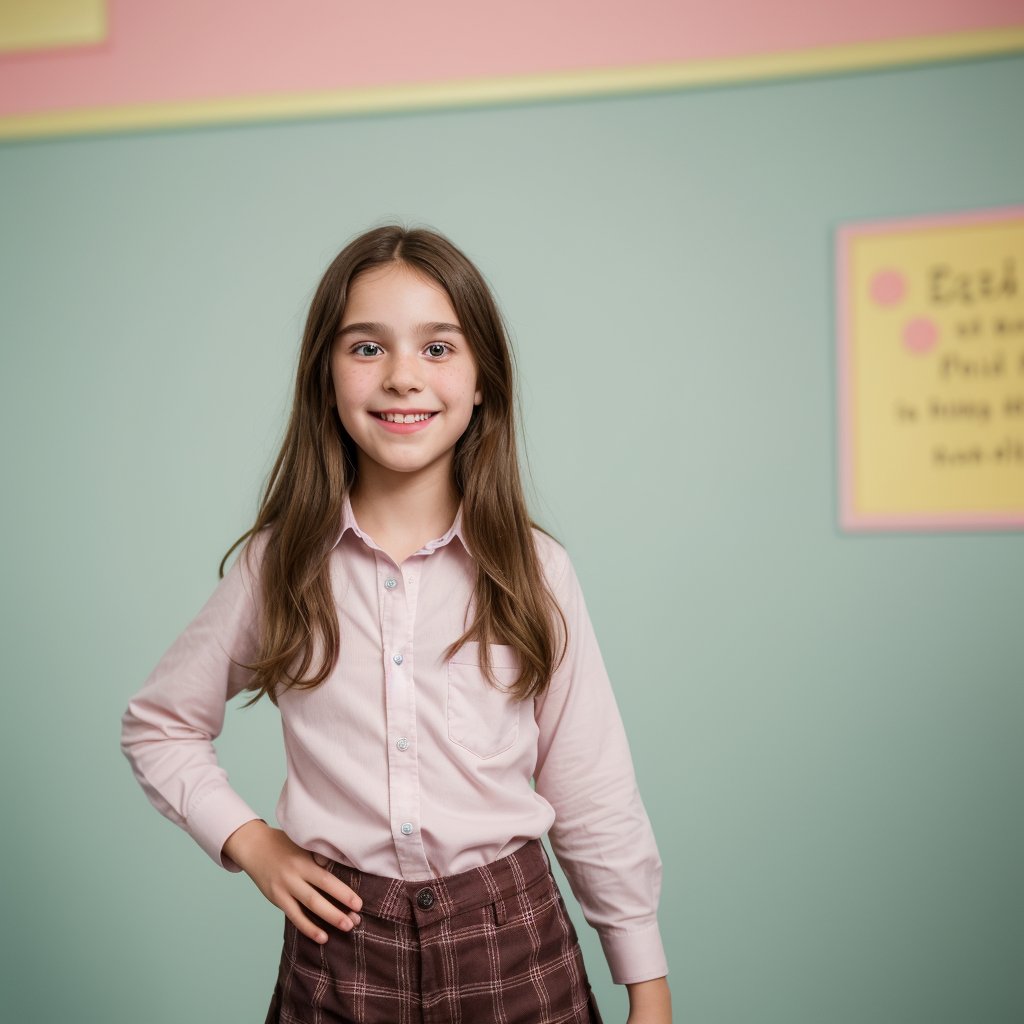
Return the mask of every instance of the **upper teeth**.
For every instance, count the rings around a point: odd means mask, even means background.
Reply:
[[[396,414],[383,412],[377,414],[382,418],[391,422],[406,423],[417,422],[429,418],[433,413],[411,414]]]

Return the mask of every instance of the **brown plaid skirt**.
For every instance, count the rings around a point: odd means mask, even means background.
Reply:
[[[514,853],[485,866],[456,874],[415,882],[368,874],[329,860],[327,868],[361,896],[360,925],[345,933],[303,907],[304,913],[330,936],[324,945],[304,936],[286,917],[278,977],[265,1024],[535,1024],[603,1024],[587,975],[575,928],[568,915],[542,843],[534,838]],[[343,906],[326,892],[328,901]]]

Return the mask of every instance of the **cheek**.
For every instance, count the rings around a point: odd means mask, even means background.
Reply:
[[[359,402],[365,398],[373,385],[369,376],[362,367],[354,366],[344,368],[332,369],[332,385],[339,404]]]
[[[474,393],[478,387],[477,376],[474,370],[470,369],[450,367],[444,367],[437,381],[438,388],[442,389],[447,401],[452,404],[461,402],[472,404],[474,397]]]

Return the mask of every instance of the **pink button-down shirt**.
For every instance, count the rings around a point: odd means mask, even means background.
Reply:
[[[278,697],[288,770],[275,812],[284,832],[302,848],[371,873],[417,881],[459,872],[499,859],[545,832],[586,919],[599,935],[614,983],[625,984],[665,976],[667,965],[657,920],[663,866],[636,781],[627,739],[574,569],[564,548],[538,530],[533,533],[543,568],[570,626],[568,652],[544,696],[518,704],[488,685],[479,666],[479,644],[469,643],[449,662],[442,651],[463,632],[477,572],[461,532],[461,508],[449,530],[398,565],[357,524],[346,497],[341,530],[329,561],[342,641],[339,661],[326,682],[312,690],[289,689]],[[226,702],[241,691],[252,674],[231,664],[256,658],[259,592],[255,577],[267,535],[252,538],[252,566],[240,555],[198,614],[166,652],[123,714],[121,747],[148,798],[161,813],[188,832],[216,863],[231,872],[242,870],[221,851],[225,840],[243,823],[261,817],[232,789],[211,743],[222,731]],[[491,645],[491,664],[500,683],[515,681],[518,654],[512,646]]]

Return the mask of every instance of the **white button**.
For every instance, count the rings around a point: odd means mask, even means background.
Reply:
[[[405,737],[401,737],[396,741],[396,745],[399,750],[403,751],[409,748],[409,740]]]
[[[401,826],[401,830],[403,834],[408,835],[413,832],[413,826],[411,822],[404,822]]]
[[[394,664],[401,665],[403,662],[403,657],[400,653],[396,653],[393,657]]]
[[[388,590],[394,589],[397,585],[397,580],[392,577],[388,577],[385,581],[384,585]]]

